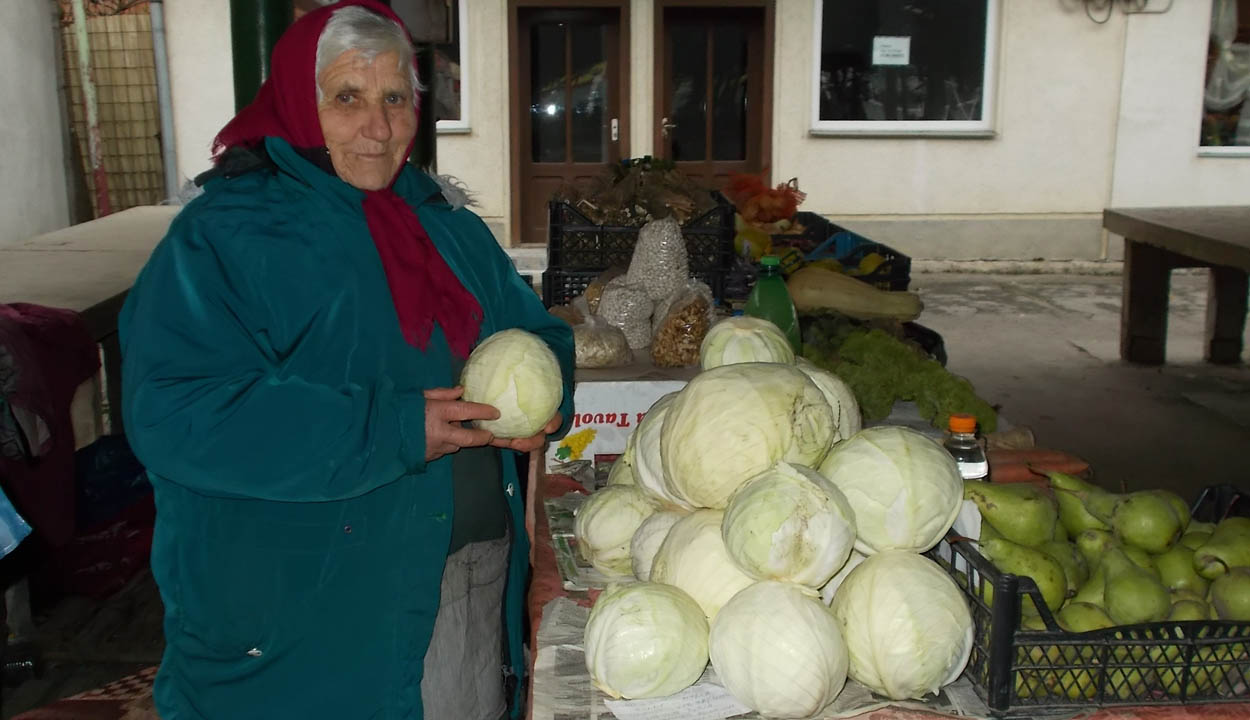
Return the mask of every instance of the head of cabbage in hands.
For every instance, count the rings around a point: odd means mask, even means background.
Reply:
[[[471,353],[463,369],[460,388],[427,390],[427,460],[465,447],[487,445],[524,452],[541,449],[546,436],[559,428],[562,418],[557,410],[563,398],[563,383],[558,361],[548,345],[533,334],[519,329],[508,329],[490,336]]]

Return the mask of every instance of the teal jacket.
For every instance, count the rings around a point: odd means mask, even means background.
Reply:
[[[276,169],[215,180],[177,216],[129,294],[119,322],[123,361],[123,411],[129,441],[151,477],[158,509],[151,566],[165,605],[165,652],[154,693],[162,720],[276,718],[378,719],[422,718],[420,691],[423,661],[435,618],[451,526],[451,458],[425,462],[423,389],[454,386],[449,349],[438,327],[422,352],[402,337],[382,266],[365,223],[359,191],[313,165],[278,139],[265,142]],[[572,415],[573,348],[570,328],[548,314],[479,218],[466,209],[452,210],[429,177],[410,167],[401,172],[394,189],[412,205],[444,259],[484,309],[481,337],[515,326],[536,333],[553,348],[564,373],[563,434]],[[503,478],[515,540],[504,602],[511,669],[519,677],[524,669],[521,630],[528,559],[521,490],[513,461],[505,457]]]

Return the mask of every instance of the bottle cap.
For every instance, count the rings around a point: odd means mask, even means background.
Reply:
[[[977,423],[976,416],[969,414],[950,414],[948,422],[948,427],[950,431],[958,433],[974,433],[976,429]]]
[[[760,263],[761,265],[767,267],[779,266],[780,262],[779,258],[777,256],[769,255],[761,256]]]

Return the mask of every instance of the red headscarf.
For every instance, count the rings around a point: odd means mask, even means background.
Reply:
[[[410,206],[390,188],[376,191],[366,191],[362,209],[383,266],[404,337],[411,344],[424,350],[436,321],[441,327],[452,351],[461,358],[467,357],[478,335],[482,316],[481,307],[446,264]],[[402,22],[389,8],[373,0],[343,0],[304,15],[287,29],[273,49],[270,74],[252,103],[240,111],[219,133],[213,143],[214,158],[219,160],[229,147],[258,145],[266,137],[279,137],[297,148],[319,148],[325,145],[317,110],[315,66],[318,41],[333,11],[349,6],[361,6],[403,26]]]

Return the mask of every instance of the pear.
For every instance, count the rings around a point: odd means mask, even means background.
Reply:
[[[1071,542],[1071,537],[1061,519],[1056,523],[1055,530],[1054,541],[1065,542]]]
[[[1197,531],[1190,529],[1180,538],[1178,545],[1182,545],[1192,551],[1196,550],[1208,541],[1213,532]]]
[[[1088,580],[1081,586],[1076,595],[1071,598],[1070,604],[1091,604],[1097,606],[1102,606],[1104,602],[1104,593],[1106,581],[1106,574],[1101,563],[1095,567]]]
[[[1060,523],[1072,537],[1086,529],[1110,529],[1108,525],[1089,513],[1076,493],[1096,491],[1098,488],[1070,475],[1051,471],[1048,475],[1057,501]]]
[[[1194,568],[1201,576],[1211,581],[1228,571],[1228,568],[1250,566],[1250,518],[1229,517],[1219,523],[1209,539],[1194,552]]]
[[[992,538],[1001,538],[1002,536],[993,526],[988,520],[982,517],[980,528],[980,539],[984,540]]]
[[[1079,633],[1112,627],[1115,623],[1102,607],[1090,603],[1073,601],[1064,606],[1056,617],[1063,628],[1071,632]]]
[[[1090,515],[1106,525],[1112,528],[1114,513],[1117,505],[1124,496],[1106,491],[1098,487],[1086,484],[1085,489],[1071,491],[1081,500],[1083,506]]]
[[[1111,618],[1118,624],[1126,625],[1163,620],[1171,610],[1170,595],[1154,574],[1138,566],[1119,548],[1112,548],[1104,555],[1103,564],[1106,574],[1103,604]]]
[[[1048,607],[1057,610],[1066,598],[1067,584],[1063,568],[1057,561],[1039,550],[1021,545],[1002,538],[993,538],[979,543],[982,552],[1000,571],[1030,578],[1037,584],[1043,600]],[[1022,613],[1027,614],[1037,614],[1037,610],[1031,598],[1026,597],[1022,604]]]
[[[1082,531],[1074,537],[1074,543],[1080,553],[1086,561],[1087,566],[1092,569],[1098,566],[1102,557],[1108,549],[1117,545],[1114,535],[1108,530],[1103,530],[1090,528]]]
[[[1213,533],[1217,525],[1216,523],[1191,520],[1189,525],[1186,530],[1186,534],[1198,532],[1210,534]]]
[[[1081,586],[1088,578],[1088,567],[1083,557],[1074,545],[1068,542],[1053,540],[1042,544],[1038,548],[1058,562],[1063,568],[1067,584],[1067,597],[1075,595]]]
[[[1173,603],[1166,620],[1171,622],[1194,621],[1204,621],[1210,619],[1211,609],[1205,602],[1189,599],[1185,599]]]
[[[1158,577],[1158,570],[1156,565],[1155,558],[1145,551],[1135,547],[1127,545],[1122,545],[1121,548],[1128,557],[1131,560],[1140,567],[1153,573]]]
[[[1150,687],[1141,670],[1137,668],[1120,668],[1112,667],[1107,670],[1106,696],[1112,696],[1121,701],[1150,700]]]
[[[1124,544],[1133,546],[1154,554],[1165,552],[1181,537],[1184,527],[1182,520],[1171,502],[1156,491],[1145,491],[1124,495],[1115,505],[1111,525],[1117,536]],[[1186,509],[1184,521],[1188,522],[1188,513]]]
[[[1167,502],[1173,509],[1181,524],[1181,530],[1182,534],[1187,531],[1189,525],[1191,520],[1191,513],[1189,505],[1178,495],[1172,492],[1164,490],[1157,489],[1153,490],[1142,491],[1146,494],[1153,495]]]
[[[1153,557],[1153,562],[1158,571],[1161,582],[1170,590],[1190,590],[1199,595],[1206,595],[1209,583],[1194,570],[1193,563],[1193,551],[1179,542],[1166,552]]]
[[[966,481],[964,485],[964,499],[974,501],[980,510],[983,518],[1007,540],[1026,546],[1033,547],[1053,539],[1058,518],[1058,509],[1055,499],[1038,487],[1029,483],[1000,484]]]
[[[1227,652],[1223,647],[1212,645],[1199,645],[1195,650],[1190,663],[1189,682],[1185,687],[1185,697],[1191,700],[1198,694],[1214,694],[1226,675],[1226,669],[1216,660]],[[1184,675],[1184,645],[1156,645],[1150,652],[1151,659],[1157,667],[1156,672],[1161,689],[1170,697],[1181,697],[1181,680]],[[1204,637],[1209,633],[1209,628],[1200,628],[1198,637]],[[1178,628],[1177,633],[1182,641],[1186,636],[1185,630]]]
[[[1206,593],[1198,593],[1191,589],[1183,589],[1178,589],[1170,590],[1173,604],[1182,601],[1189,600],[1207,604]]]
[[[1210,588],[1211,604],[1220,620],[1250,621],[1250,567],[1234,567],[1213,581]]]

